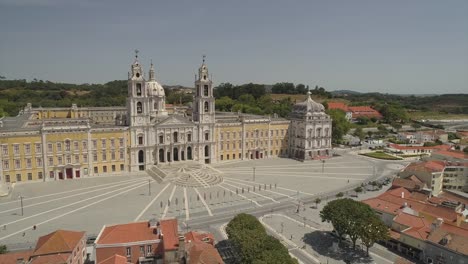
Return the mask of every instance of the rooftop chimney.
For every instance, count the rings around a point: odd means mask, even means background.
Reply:
[[[406,198],[404,196],[404,192],[401,193],[401,198],[405,199],[403,198]]]

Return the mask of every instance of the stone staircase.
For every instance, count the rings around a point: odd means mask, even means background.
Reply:
[[[153,166],[146,170],[146,171],[149,176],[153,178],[156,182],[161,183],[162,183],[167,176],[167,174],[159,168],[157,166]]]

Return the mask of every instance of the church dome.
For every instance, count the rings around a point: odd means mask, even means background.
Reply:
[[[322,104],[318,103],[311,99],[310,94],[312,93],[308,92],[308,96],[306,100],[304,102],[298,103],[293,106],[292,112],[296,114],[303,114],[301,115],[312,113],[310,114],[317,113],[322,113],[325,111],[325,107]]]
[[[163,87],[157,81],[153,80],[149,81],[147,81],[146,84],[147,89],[148,93],[152,96],[165,96],[165,93]]]

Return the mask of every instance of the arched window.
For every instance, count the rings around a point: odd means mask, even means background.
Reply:
[[[175,132],[173,134],[173,139],[174,143],[177,143],[178,141],[178,134],[179,133]]]
[[[159,143],[162,144],[164,143],[164,136],[163,135],[159,135]]]
[[[204,111],[207,112],[209,111],[209,104],[210,103],[206,102],[204,104]]]
[[[137,113],[142,113],[143,111],[142,107],[142,103],[140,102],[138,102],[137,105]]]
[[[204,74],[203,79],[206,80],[207,76],[205,75]]]
[[[142,94],[142,88],[141,83],[137,83],[136,86],[136,92],[137,96],[141,96]]]
[[[209,157],[209,147],[207,146],[205,146],[204,153],[205,153],[205,157]]]
[[[140,163],[144,163],[144,151],[142,150],[141,149],[138,153],[138,162]]]

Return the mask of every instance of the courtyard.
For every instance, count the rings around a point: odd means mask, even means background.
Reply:
[[[182,229],[187,227],[194,221],[201,223],[235,212],[265,208],[273,208],[285,203],[297,203],[308,198],[322,195],[349,186],[367,182],[375,176],[390,176],[403,167],[403,162],[374,160],[352,154],[345,154],[323,161],[301,162],[289,159],[268,159],[230,162],[208,165],[203,165],[192,163],[176,163],[159,167],[161,177],[143,173],[139,175],[103,176],[83,179],[17,184],[10,195],[0,199],[0,244],[6,244],[11,249],[27,248],[34,244],[38,237],[58,229],[82,230],[97,235],[103,226],[134,221],[143,221],[153,218],[178,218]]]

